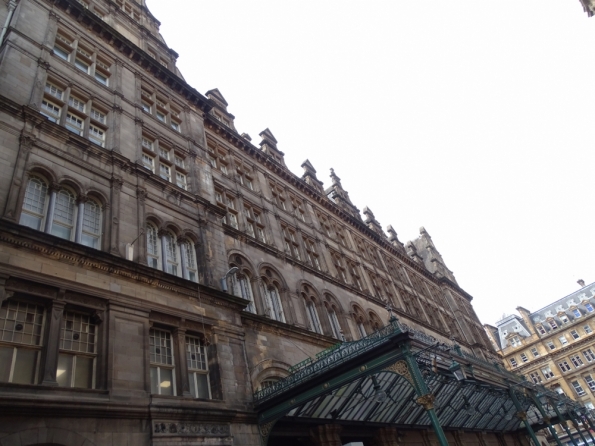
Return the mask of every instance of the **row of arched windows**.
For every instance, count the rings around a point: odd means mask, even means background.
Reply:
[[[263,315],[275,321],[286,323],[301,323],[314,333],[330,336],[338,340],[346,340],[346,333],[350,332],[346,313],[335,297],[327,292],[321,294],[309,284],[303,283],[299,289],[302,318],[296,317],[297,309],[293,307],[287,295],[287,288],[279,273],[269,266],[262,266],[258,275],[254,274],[254,270],[243,256],[233,255],[229,263],[230,268],[238,267],[238,271],[229,277],[228,289],[236,295],[250,301],[245,311]],[[352,304],[349,313],[357,328],[356,338],[362,338],[384,326],[378,316],[370,310],[367,315],[357,304]]]
[[[177,236],[171,229],[167,228],[159,230],[157,226],[154,222],[148,221],[146,225],[147,264],[151,267],[198,283],[198,277],[195,245],[189,237]]]
[[[103,207],[99,198],[92,195],[85,196],[75,192],[74,188],[66,184],[50,185],[50,182],[40,175],[31,175],[27,182],[19,224],[97,249],[101,249],[101,238],[103,231]]]

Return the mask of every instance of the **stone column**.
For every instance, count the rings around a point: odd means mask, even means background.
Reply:
[[[82,233],[84,217],[84,211],[85,203],[87,200],[87,196],[81,195],[78,199],[78,208],[76,225],[75,230],[75,242],[80,244],[82,240]]]
[[[178,241],[179,248],[180,254],[180,261],[182,272],[182,277],[187,280],[188,280],[188,267],[186,259],[186,253],[187,245],[188,241],[184,238],[183,237],[179,237],[177,241]]]
[[[165,230],[161,229],[158,231],[158,235],[160,239],[161,247],[161,255],[162,267],[162,271],[167,272],[167,252],[166,235],[169,235],[168,234]]]
[[[52,184],[50,187],[50,199],[47,212],[44,232],[50,234],[52,229],[53,218],[55,209],[56,198],[57,194],[57,190],[59,190],[60,186],[59,184]]]
[[[176,377],[176,392],[178,396],[191,397],[189,386],[188,369],[185,342],[186,328],[177,328],[172,334],[174,347],[178,358],[177,365],[175,369]]]
[[[43,362],[43,376],[42,385],[51,386],[58,386],[57,379],[56,379],[60,339],[60,332],[64,311],[65,303],[60,301],[53,301],[49,312],[46,342],[47,347],[44,361]]]
[[[373,442],[374,446],[398,446],[400,443],[398,439],[398,433],[396,427],[389,426],[379,429],[375,434],[373,438]]]
[[[137,209],[138,233],[138,238],[135,244],[137,248],[136,250],[135,261],[143,265],[147,265],[147,238],[145,234],[146,229],[145,203],[147,192],[144,188],[138,187],[137,190]]]
[[[4,218],[12,221],[16,221],[20,214],[19,204],[23,202],[24,196],[29,177],[25,173],[25,168],[27,164],[31,150],[36,140],[33,134],[25,134],[24,131],[20,138],[20,143],[16,161],[15,161],[13,174],[9,189],[6,205],[4,211]]]
[[[119,248],[119,240],[120,200],[121,191],[123,184],[123,179],[119,177],[112,177],[111,180],[111,220],[109,223],[111,224],[110,239],[110,253],[117,256],[121,256],[121,252]]]
[[[330,424],[326,425],[321,425],[311,429],[310,432],[310,437],[313,441],[316,446],[342,446],[342,442],[340,436],[342,430],[342,426],[338,425],[333,425]]]

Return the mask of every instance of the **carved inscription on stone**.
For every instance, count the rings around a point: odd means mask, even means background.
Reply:
[[[226,424],[211,424],[186,422],[153,421],[153,435],[158,436],[191,436],[214,437],[226,437],[231,435],[230,425]]]

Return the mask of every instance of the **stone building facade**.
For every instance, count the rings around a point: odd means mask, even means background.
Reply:
[[[531,382],[544,385],[579,402],[591,411],[595,408],[595,283],[585,286],[584,281],[579,281],[581,288],[571,294],[551,303],[539,310],[532,312],[522,307],[517,307],[518,315],[510,315],[497,322],[496,326],[486,325],[486,331],[497,351],[501,354],[507,369],[524,375]],[[559,428],[560,434],[564,431]]]
[[[370,209],[364,208],[362,217],[334,171],[326,189],[309,160],[304,162],[301,177],[287,170],[280,145],[269,128],[261,132],[258,145],[236,130],[227,102],[217,88],[202,94],[186,83],[176,67],[177,53],[166,45],[159,32],[159,23],[141,0],[14,0],[0,2],[1,43],[0,54],[0,421],[0,445],[169,445],[173,444],[258,445],[261,439],[252,405],[253,393],[288,375],[290,367],[336,344],[363,338],[388,322],[388,306],[408,325],[445,343],[455,337],[463,350],[489,361],[497,357],[472,307],[471,296],[460,288],[423,227],[417,239],[403,245],[390,225],[386,234]],[[378,445],[431,443],[427,431],[414,430],[397,436],[372,425],[357,434]],[[299,437],[319,445],[338,444],[339,433],[324,441],[324,425],[313,433],[272,434],[270,444],[290,444]],[[503,444],[487,434],[457,432],[455,444]]]

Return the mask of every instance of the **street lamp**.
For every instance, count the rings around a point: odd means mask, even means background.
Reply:
[[[374,401],[380,403],[384,402],[387,398],[387,395],[385,391],[380,388],[381,387],[377,380],[375,375],[372,375],[371,378],[373,383],[374,395]]]
[[[239,271],[239,268],[235,266],[230,269],[220,281],[222,291],[227,292],[228,292],[227,281],[228,277],[232,276],[233,275]]]
[[[462,381],[466,379],[466,374],[464,370],[458,362],[453,359],[451,364],[449,368],[449,371],[454,375],[457,380],[458,381]]]

